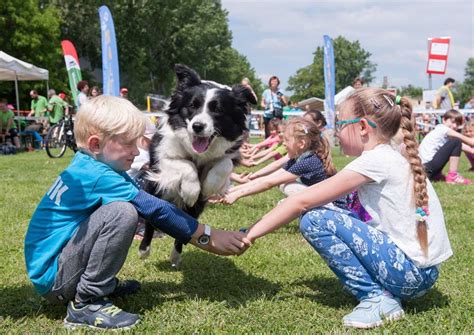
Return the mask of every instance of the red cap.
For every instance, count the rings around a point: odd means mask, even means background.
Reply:
[[[120,93],[128,93],[128,89],[124,87],[125,88],[121,88]]]
[[[63,92],[62,92],[58,94],[59,97],[64,100],[66,98],[66,94]]]

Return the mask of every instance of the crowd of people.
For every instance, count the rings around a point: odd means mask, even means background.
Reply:
[[[140,217],[154,222],[155,226],[183,242],[220,255],[242,254],[258,239],[289,223],[300,216],[300,231],[310,245],[359,303],[342,321],[347,327],[370,328],[405,316],[401,301],[421,296],[434,285],[440,274],[440,265],[452,255],[441,206],[431,182],[442,179],[447,183],[467,185],[472,182],[459,173],[460,154],[465,151],[474,171],[474,127],[456,110],[448,110],[433,130],[425,132],[419,146],[415,118],[410,100],[382,89],[363,87],[362,79],[354,80],[355,91],[338,106],[335,132],[343,152],[356,158],[339,172],[333,163],[330,143],[324,133],[326,121],[321,111],[307,110],[303,116],[284,121],[282,108],[289,103],[279,89],[279,77],[272,76],[259,104],[264,109],[265,139],[258,143],[244,142],[241,148],[243,166],[256,166],[273,159],[271,163],[253,172],[233,173],[229,179],[234,183],[225,194],[214,195],[208,200],[223,206],[278,186],[284,198],[256,223],[239,233],[212,229],[212,243],[205,245],[196,242],[204,229],[203,225],[168,203],[149,195],[139,187],[149,167],[148,147],[156,129],[127,99],[107,96],[88,99],[88,83],[80,83],[80,110],[76,117],[76,139],[79,150],[70,166],[62,173],[40,203],[33,216],[25,239],[25,251],[28,273],[37,291],[50,302],[67,304],[66,324],[93,326],[100,328],[128,328],[138,323],[139,315],[123,311],[103,297],[131,294],[141,288],[137,280],[120,281],[115,277],[123,265]],[[49,103],[32,92],[36,99],[32,113],[45,116],[55,94],[49,91]],[[51,108],[50,123],[58,119]],[[246,77],[242,84],[253,91]],[[449,170],[446,176],[441,175],[446,164]],[[50,227],[47,239],[44,235],[44,227]],[[92,322],[98,317],[102,318],[100,325]],[[122,98],[129,90],[121,89]]]
[[[20,136],[30,136],[32,139],[32,147],[26,147],[27,150],[39,150],[44,148],[44,139],[49,128],[53,126],[59,122],[75,108],[74,106],[77,105],[77,109],[84,103],[90,99],[98,96],[102,94],[98,86],[89,87],[89,83],[85,80],[80,80],[77,85],[78,95],[77,100],[77,104],[63,92],[57,94],[55,89],[49,89],[47,92],[47,97],[41,95],[34,89],[30,91],[31,102],[29,111],[26,122],[22,120],[19,122],[15,120],[15,107],[5,99],[0,100],[0,133],[4,148],[12,148],[7,153],[16,153],[16,151],[21,149]],[[124,87],[120,91],[120,96],[128,100],[128,89]],[[2,149],[2,153],[6,153],[6,149]]]

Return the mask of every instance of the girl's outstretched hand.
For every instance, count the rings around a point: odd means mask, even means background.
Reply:
[[[231,193],[227,193],[224,197],[223,196],[222,203],[227,204],[229,205],[234,203],[234,202],[238,200],[238,198],[235,193],[235,192]]]
[[[242,172],[236,179],[236,181],[241,184],[242,184],[246,183],[250,181],[249,176],[253,173],[251,172]]]

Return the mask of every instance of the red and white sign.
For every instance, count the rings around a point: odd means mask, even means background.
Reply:
[[[449,50],[450,41],[450,37],[443,37],[439,38],[428,38],[428,55],[427,74],[445,74],[447,65]]]

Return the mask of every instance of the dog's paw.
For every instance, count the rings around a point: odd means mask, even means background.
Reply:
[[[140,259],[144,260],[150,256],[151,250],[151,246],[147,246],[145,250],[139,249],[139,255]]]
[[[184,202],[188,207],[192,207],[197,201],[199,197],[201,190],[199,180],[190,181],[192,180],[182,181],[180,191],[180,195]]]
[[[217,194],[220,194],[225,193],[226,189],[227,191],[228,182],[229,178],[220,178],[219,176],[215,176],[209,177],[209,175],[207,179],[206,177],[206,182],[203,184],[202,193],[206,199]]]
[[[171,266],[174,268],[179,268],[180,265],[182,260],[181,254],[177,251],[175,247],[173,247],[170,257]]]
[[[213,195],[218,194],[225,193],[229,184],[229,177],[232,172],[233,166],[231,159],[224,159],[215,165],[208,173],[203,183],[202,192],[205,197],[209,197]]]

